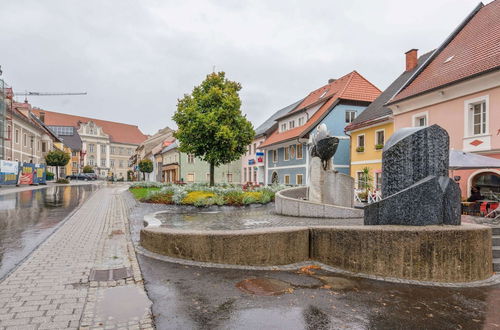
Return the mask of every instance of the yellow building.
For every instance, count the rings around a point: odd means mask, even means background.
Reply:
[[[394,126],[392,112],[385,104],[395,95],[408,80],[423,64],[432,52],[427,53],[423,55],[417,60],[417,51],[413,49],[405,53],[406,57],[406,70],[375,100],[356,118],[344,129],[351,136],[350,157],[351,161],[350,168],[350,174],[355,180],[356,189],[364,188],[363,181],[363,169],[367,167],[372,179],[373,188],[378,190],[381,188],[382,176],[382,149],[385,143],[394,132]]]

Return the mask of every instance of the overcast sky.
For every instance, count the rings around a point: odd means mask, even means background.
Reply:
[[[419,48],[419,55],[437,47],[479,2],[470,0],[320,1],[203,1],[53,0],[14,1],[0,0],[0,62],[3,72],[3,79],[17,91],[63,92],[86,91],[88,96],[30,97],[29,101],[34,105],[48,110],[123,122],[138,125],[144,133],[151,134],[166,126],[176,127],[171,118],[176,108],[177,99],[190,92],[212,69],[225,71],[228,78],[242,83],[242,110],[256,127],[274,112],[303,97],[312,90],[324,85],[329,78],[336,78],[356,70],[382,90],[404,70],[404,52],[412,48]]]

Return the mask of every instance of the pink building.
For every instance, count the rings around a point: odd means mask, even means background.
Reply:
[[[473,11],[429,58],[425,63],[388,103],[394,115],[395,130],[405,127],[437,124],[446,129],[450,136],[450,148],[496,158],[500,158],[500,1],[496,0],[485,6],[481,3]],[[479,186],[482,194],[490,192],[500,193],[500,169],[490,169],[456,171],[449,175],[460,176],[460,185],[463,197],[469,196],[472,186]],[[417,50],[411,50],[406,56],[417,59]]]

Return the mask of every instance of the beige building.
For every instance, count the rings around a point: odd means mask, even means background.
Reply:
[[[7,101],[7,106],[5,126],[6,130],[4,144],[4,150],[3,159],[28,163],[45,164],[45,156],[47,152],[54,149],[54,143],[59,141],[56,135],[46,128],[33,113],[33,109],[29,103],[17,103],[8,98]]]
[[[42,121],[52,128],[59,127],[71,127],[76,128],[82,142],[82,146],[83,166],[88,165],[94,168],[95,173],[102,177],[113,177],[116,179],[126,179],[129,168],[129,159],[134,153],[138,145],[145,141],[147,136],[143,134],[137,126],[114,122],[66,114],[43,110],[35,109],[34,112]]]

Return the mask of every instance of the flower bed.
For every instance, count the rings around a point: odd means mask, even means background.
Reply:
[[[230,205],[237,206],[253,204],[265,204],[274,201],[274,196],[276,192],[284,188],[284,186],[275,185],[266,187],[256,187],[243,189],[239,186],[223,184],[212,187],[205,184],[193,184],[179,185],[165,184],[150,182],[139,182],[131,185],[130,190],[136,199],[142,202],[167,204],[190,205],[201,207],[213,205]]]

